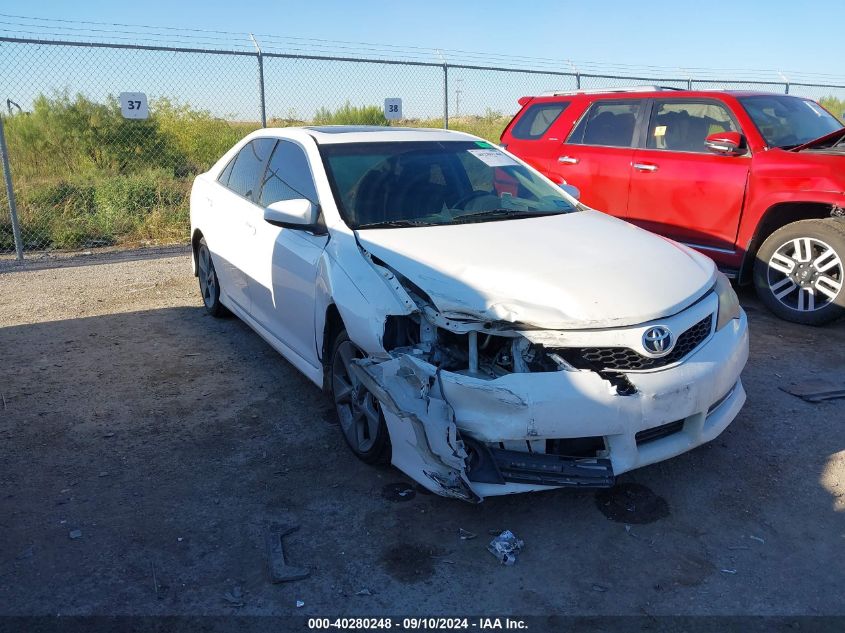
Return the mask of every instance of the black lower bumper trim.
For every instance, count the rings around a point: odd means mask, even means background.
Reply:
[[[494,448],[464,438],[470,457],[467,475],[471,482],[504,484],[509,483],[519,483],[533,485],[599,488],[613,487],[615,479],[610,459],[571,457],[542,453],[533,453]]]

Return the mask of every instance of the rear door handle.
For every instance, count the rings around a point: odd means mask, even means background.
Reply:
[[[645,172],[654,172],[658,170],[658,166],[653,164],[645,163],[633,163],[633,168],[638,171]]]
[[[579,163],[579,159],[574,157],[568,156],[562,156],[558,158],[558,162],[564,164],[569,164],[573,165]]]

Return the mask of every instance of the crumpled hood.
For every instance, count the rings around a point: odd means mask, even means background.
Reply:
[[[710,259],[687,248],[599,212],[590,210],[567,214],[517,220],[425,227],[359,230],[356,235],[364,248],[427,293],[439,311],[448,317],[512,322],[545,329],[579,329],[632,325],[677,313],[701,297],[714,284],[715,266]]]
[[[845,128],[840,129],[808,142],[790,149],[789,151],[798,152],[808,149],[825,148],[833,147],[839,143],[845,135]]]

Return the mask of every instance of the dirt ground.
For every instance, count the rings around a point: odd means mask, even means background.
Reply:
[[[394,490],[414,489],[397,470],[359,463],[346,448],[327,398],[240,321],[205,316],[186,251],[157,256],[129,254],[0,273],[0,614],[251,614],[342,615],[486,613],[554,614],[845,614],[845,399],[809,404],[779,389],[810,378],[844,378],[845,323],[815,330],[774,320],[748,292],[741,297],[751,320],[752,356],[743,378],[750,398],[738,419],[714,442],[678,458],[624,475],[612,492],[559,491],[485,500],[479,507],[417,491],[400,497]],[[300,526],[284,543],[291,563],[311,569],[308,579],[278,585],[270,583],[264,531],[273,522]],[[526,545],[514,567],[502,567],[486,550],[490,530],[512,529]],[[462,541],[459,528],[479,535]]]

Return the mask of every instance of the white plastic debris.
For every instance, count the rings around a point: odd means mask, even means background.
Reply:
[[[505,530],[493,539],[488,546],[488,551],[498,558],[503,565],[514,565],[517,559],[517,556],[524,546],[524,541],[518,538],[509,530]]]
[[[296,608],[301,608],[305,606],[305,605],[304,601],[300,600],[296,600]]]

